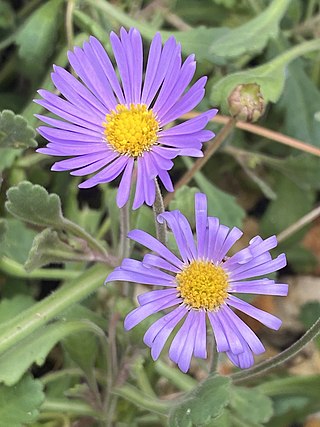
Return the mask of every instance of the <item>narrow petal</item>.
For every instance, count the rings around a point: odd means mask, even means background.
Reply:
[[[218,314],[217,316],[217,312],[207,312],[207,315],[209,319],[215,338],[216,345],[218,353],[219,352],[225,352],[229,350],[230,350],[230,346],[226,336],[226,334],[220,320]]]
[[[195,209],[196,231],[197,238],[198,256],[199,258],[203,258],[205,254],[205,238],[207,230],[207,199],[206,195],[198,192],[195,196]]]
[[[164,269],[175,273],[179,273],[181,269],[179,269],[166,260],[156,255],[152,254],[146,254],[143,259],[142,263],[147,266],[150,266]]]
[[[255,307],[248,303],[230,294],[227,300],[228,305],[233,307],[254,318],[270,328],[276,330],[280,328],[282,321],[273,315]]]
[[[151,235],[143,231],[139,230],[133,230],[128,233],[128,237],[133,240],[139,243],[153,251],[157,253],[162,257],[180,269],[183,267],[182,261],[178,258],[165,246]]]
[[[141,306],[157,300],[162,299],[170,295],[173,296],[177,296],[177,290],[175,289],[163,289],[159,290],[155,290],[146,292],[144,294],[140,294],[137,298]]]
[[[197,317],[198,321],[196,337],[195,336],[194,351],[194,356],[199,358],[206,359],[207,357],[207,353],[206,344],[207,340],[206,321],[206,312],[201,310],[197,312]]]
[[[118,190],[116,200],[118,208],[122,208],[128,201],[130,193],[131,185],[132,174],[134,165],[134,160],[133,158],[129,158],[121,179]]]
[[[280,296],[286,296],[288,293],[288,284],[280,284],[276,283],[272,280],[266,279],[261,280],[252,281],[236,282],[231,282],[229,287],[228,292],[255,294],[269,295]]]
[[[234,281],[243,280],[249,278],[267,274],[278,270],[286,266],[286,258],[284,254],[280,254],[278,257],[273,260],[264,263],[255,267],[251,268],[243,272],[238,273],[237,271],[233,272],[233,270],[230,275],[230,279]]]

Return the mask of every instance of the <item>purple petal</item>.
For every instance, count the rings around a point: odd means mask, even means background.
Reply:
[[[63,171],[75,169],[84,166],[88,165],[97,161],[106,156],[109,156],[113,153],[106,148],[104,151],[78,156],[68,159],[57,162],[52,166],[51,170],[56,171]],[[113,159],[111,156],[111,160]]]
[[[250,268],[250,267],[246,270],[241,272],[235,271],[230,271],[230,280],[235,281],[241,280],[266,274],[276,271],[286,266],[286,258],[284,254],[280,254],[278,257],[273,260],[271,260],[257,266]],[[246,265],[248,265],[252,262],[250,262]]]
[[[182,318],[186,315],[187,311],[184,306],[179,306],[169,313],[156,321],[153,325],[149,328],[144,336],[144,341],[151,349],[151,355],[154,360],[158,359],[159,356],[167,340],[173,331]]]
[[[174,338],[169,349],[169,358],[173,361],[178,364],[179,368],[185,372],[189,369],[190,363],[194,347],[194,338],[192,342],[193,333],[191,331],[190,338],[192,339],[188,340],[189,331],[191,330],[194,323],[194,318],[195,312],[192,310],[188,312],[186,319]]]
[[[144,83],[142,93],[141,99],[141,103],[147,104],[148,95],[153,82],[157,72],[161,54],[162,46],[160,33],[156,33],[151,43],[147,63]]]
[[[191,310],[187,316],[187,318],[190,317],[190,328],[187,335],[186,339],[185,344],[180,354],[178,362],[178,366],[182,372],[187,372],[190,366],[192,356],[194,351],[195,345],[195,341],[197,336],[198,330],[198,312]]]
[[[239,310],[257,320],[272,329],[277,330],[281,327],[282,321],[273,315],[255,307],[248,303],[230,294],[227,300],[227,304]]]
[[[240,338],[244,350],[242,353],[238,354],[234,354],[230,351],[226,352],[227,355],[232,362],[237,366],[242,369],[246,369],[251,367],[254,363],[254,358],[252,352],[247,344],[244,339],[240,336],[239,338]]]
[[[195,209],[196,231],[197,238],[198,256],[199,258],[203,258],[205,254],[205,244],[207,229],[207,199],[206,195],[198,192],[195,196]]]
[[[130,158],[128,161],[121,179],[118,190],[116,200],[118,208],[122,208],[127,202],[129,198],[131,186],[131,182],[133,169],[134,165],[134,159]]]
[[[145,305],[139,307],[135,309],[127,315],[124,321],[124,327],[127,331],[131,329],[146,318],[153,314],[154,314],[160,311],[178,304],[182,301],[175,296],[170,295],[164,298],[149,303]]]
[[[179,273],[181,269],[179,269],[170,263],[166,260],[156,255],[152,254],[146,254],[143,259],[142,263],[146,266],[150,267],[150,266],[164,269],[175,273]]]
[[[243,347],[236,331],[235,327],[230,318],[228,311],[228,307],[225,304],[221,306],[217,312],[217,316],[224,331],[226,338],[228,342],[230,351],[236,354],[243,352]]]
[[[163,290],[158,290],[148,291],[143,294],[141,294],[137,297],[138,301],[141,306],[157,300],[162,299],[170,295],[173,296],[177,296],[177,290],[175,289],[161,289]]]
[[[212,312],[208,311],[207,313],[215,338],[217,350],[219,352],[224,352],[230,350],[230,346],[228,341],[224,330],[219,318],[217,314],[217,312]]]
[[[206,243],[206,247],[204,253],[205,257],[211,260],[211,261],[215,261],[215,251],[214,253],[215,244],[219,227],[219,219],[215,217],[208,217],[207,222],[208,220],[208,227]]]
[[[206,339],[207,332],[206,329],[206,315],[205,311],[201,310],[200,309],[197,313],[197,317],[198,321],[196,337],[195,336],[194,351],[194,356],[199,358],[206,359],[207,358]]]
[[[177,267],[181,269],[183,265],[182,261],[178,258],[165,246],[151,235],[143,231],[139,230],[133,230],[128,233],[128,237],[133,240],[139,243],[153,251],[157,253],[162,257]]]
[[[229,287],[228,292],[244,293],[255,294],[269,295],[280,296],[286,296],[288,293],[288,284],[280,284],[276,283],[272,280],[266,279],[262,279],[260,280],[247,281],[239,282],[233,282],[229,283]]]
[[[170,176],[167,171],[163,170],[159,170],[158,175],[161,181],[168,192],[173,192],[174,190],[172,182]]]
[[[233,227],[226,238],[217,255],[217,260],[220,261],[225,257],[228,252],[235,243],[237,241],[238,241],[243,234],[243,232],[236,227]]]
[[[128,63],[123,45],[117,35],[112,31],[110,35],[110,40],[119,71],[121,78],[122,85],[126,103],[129,104],[133,102],[131,91],[131,86],[129,70]]]
[[[207,124],[209,120],[217,114],[218,110],[217,109],[213,109],[203,113],[196,117],[179,124],[168,129],[163,130],[158,133],[159,137],[166,136],[172,136],[181,135],[192,134],[203,129]]]

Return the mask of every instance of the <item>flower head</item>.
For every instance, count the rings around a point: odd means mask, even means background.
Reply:
[[[127,259],[109,275],[106,281],[122,280],[158,286],[162,289],[146,292],[138,297],[139,307],[129,313],[125,320],[125,327],[128,331],[149,316],[165,309],[171,310],[154,322],[144,335],[144,341],[151,349],[151,356],[156,360],[159,356],[167,340],[177,325],[183,322],[172,341],[169,351],[169,356],[185,373],[189,368],[192,357],[207,358],[207,334],[206,325],[207,321],[212,327],[218,352],[225,352],[234,364],[241,368],[249,368],[254,362],[253,354],[259,354],[265,351],[261,342],[255,334],[235,312],[234,309],[241,311],[274,330],[280,329],[281,321],[273,315],[255,307],[234,295],[238,293],[259,294],[285,296],[288,290],[288,284],[278,284],[267,278],[250,279],[276,271],[286,266],[286,259],[283,253],[273,260],[269,251],[277,245],[276,236],[263,240],[259,235],[252,239],[247,247],[229,257],[225,256],[243,233],[237,228],[230,228],[219,223],[218,219],[207,215],[207,200],[205,195],[198,193],[195,197],[196,243],[188,220],[178,210],[164,213],[158,216],[158,222],[166,221],[173,233],[180,254],[180,258],[152,236],[140,230],[132,230],[128,236],[151,250],[156,254],[146,254],[142,261]]]
[[[194,108],[203,99],[206,77],[202,77],[187,89],[195,73],[196,63],[192,54],[182,63],[180,45],[171,36],[162,47],[161,34],[156,34],[151,44],[144,74],[143,67],[143,47],[140,33],[134,28],[128,32],[122,28],[119,37],[112,31],[110,39],[120,80],[107,53],[99,41],[93,37],[80,48],[76,47],[68,56],[71,65],[81,80],[81,82],[61,67],[55,66],[52,75],[53,82],[64,98],[44,90],[38,91],[43,99],[35,101],[63,120],[60,120],[40,115],[36,116],[51,127],[41,126],[37,129],[41,135],[49,141],[46,147],[37,150],[42,153],[54,156],[65,156],[70,158],[55,163],[51,169],[55,171],[72,171],[71,174],[77,176],[94,175],[80,184],[79,188],[87,188],[114,180],[122,174],[117,197],[117,203],[120,208],[126,203],[129,197],[132,175],[135,163],[137,168],[137,181],[133,208],[137,208],[145,202],[149,205],[153,204],[155,197],[155,187],[154,178],[158,177],[168,191],[174,191],[168,171],[173,167],[172,159],[179,155],[202,156],[202,144],[215,136],[212,132],[204,129],[210,119],[216,114],[217,110],[213,109],[183,123],[170,128],[166,126]]]

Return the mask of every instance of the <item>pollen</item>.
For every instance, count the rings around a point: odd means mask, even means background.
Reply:
[[[228,282],[228,278],[227,274],[222,267],[214,265],[214,264],[208,261],[201,261],[197,260],[190,263],[181,273],[177,274],[176,278],[178,285],[177,289],[182,297],[184,303],[195,309],[203,309],[211,311],[216,309],[221,306],[227,297]]]
[[[149,151],[156,142],[157,140],[157,133],[159,130],[159,123],[155,115],[151,109],[148,110],[147,106],[143,104],[132,104],[128,107],[119,103],[111,113],[106,115],[106,121],[103,123],[106,140],[114,150],[123,155],[128,155],[134,157],[141,156],[145,151]]]

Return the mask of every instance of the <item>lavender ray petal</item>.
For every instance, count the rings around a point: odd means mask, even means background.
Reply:
[[[156,255],[152,254],[146,254],[144,257],[142,262],[144,266],[150,267],[150,266],[164,269],[175,273],[179,273],[181,269],[179,269],[166,260]]]
[[[243,234],[243,232],[239,229],[237,227],[233,227],[230,231],[225,240],[218,254],[217,255],[217,259],[220,261],[226,256],[228,252],[235,243],[237,241],[238,241]]]
[[[194,350],[196,337],[198,332],[198,321],[197,317],[198,313],[192,310],[191,310],[188,315],[190,318],[190,328],[187,335],[185,344],[180,354],[178,362],[178,366],[182,372],[186,373],[190,366],[191,360]]]
[[[211,254],[214,260],[219,262],[222,260],[219,258],[219,254],[221,251],[221,249],[230,230],[230,228],[224,225],[220,224],[217,232],[216,235],[215,243],[212,254]]]
[[[215,337],[216,346],[218,352],[224,352],[230,350],[230,346],[228,341],[224,330],[219,318],[217,314],[217,312],[209,312],[208,310],[207,314]]]
[[[177,292],[176,289],[160,289],[162,290],[158,290],[148,291],[143,294],[141,294],[137,297],[138,301],[141,306],[157,300],[162,299],[170,295],[173,296],[177,296]]]
[[[117,194],[116,201],[118,207],[121,208],[126,204],[128,200],[130,195],[131,185],[132,174],[134,165],[134,160],[133,158],[129,158],[120,182]]]
[[[124,95],[126,103],[129,104],[133,102],[131,94],[131,84],[129,71],[128,66],[128,61],[123,45],[117,35],[112,31],[110,35],[110,40],[114,54],[118,67],[121,78]]]
[[[143,231],[135,229],[129,232],[128,235],[129,238],[137,242],[155,252],[162,257],[177,267],[181,269],[183,265],[182,261],[178,258],[165,246],[151,235]]]
[[[239,310],[253,318],[259,321],[266,326],[272,329],[277,330],[281,327],[282,321],[273,315],[255,307],[248,303],[232,295],[228,295],[227,304]]]
[[[111,181],[121,174],[126,165],[129,159],[123,156],[121,156],[113,161],[113,163],[98,173],[93,177],[79,184],[79,188],[89,188],[95,185]]]
[[[205,241],[207,230],[207,199],[206,195],[198,192],[195,196],[195,211],[196,231],[197,241],[198,257],[203,258],[205,254]]]
[[[194,348],[194,356],[199,358],[206,359],[207,357],[206,340],[207,342],[206,321],[206,315],[205,311],[200,310],[197,314],[198,323],[197,327],[197,331],[195,339]]]
[[[155,153],[165,159],[167,159],[171,160],[175,158],[179,155],[180,151],[179,149],[167,147],[159,146],[155,146],[152,148],[152,152]]]
[[[278,296],[287,296],[288,292],[288,285],[286,284],[273,283],[267,284],[255,284],[248,282],[234,282],[230,283],[230,288],[229,286],[228,292],[255,294],[269,295]]]
[[[217,237],[218,230],[220,225],[219,223],[219,219],[215,217],[210,217],[209,215],[208,220],[208,230],[207,235],[208,237],[206,241],[206,247],[204,252],[204,256],[209,259],[213,261],[215,261],[214,252],[215,244]]]
[[[116,73],[109,57],[107,53],[99,41],[94,37],[90,35],[90,43],[95,53],[96,57],[100,64],[105,74],[108,79],[111,86],[118,99],[120,104],[125,104],[125,101],[122,90],[119,83]]]
[[[245,271],[240,273],[231,271],[230,280],[235,281],[247,279],[249,278],[267,274],[278,270],[286,266],[286,258],[284,254],[280,254],[276,259],[272,260],[253,268],[249,268],[249,269]]]
[[[159,170],[158,175],[161,181],[168,192],[173,192],[174,190],[172,182],[170,176],[168,172],[164,170]]]
[[[102,126],[98,127],[99,126],[86,127],[75,125],[68,122],[59,120],[49,117],[42,115],[35,114],[35,117],[45,123],[60,129],[68,130],[72,132],[83,133],[85,134],[94,136],[103,134],[103,128]]]
[[[157,277],[146,275],[142,272],[143,273],[136,272],[132,272],[125,270],[115,270],[111,273],[110,273],[105,282],[116,281],[126,281],[150,285],[157,285],[162,286],[175,287],[176,285],[171,282],[162,279]]]
[[[102,142],[102,134],[100,133],[92,132],[87,134],[83,133],[79,133],[73,132],[52,128],[45,126],[41,126],[36,129],[41,135],[49,141],[54,142],[59,142],[59,140],[68,142],[72,141],[81,142]]]
[[[239,334],[237,333],[237,329],[232,321],[226,308],[228,308],[226,304],[222,305],[217,313],[217,316],[219,319],[229,345],[229,349],[235,354],[238,354],[244,351],[240,338],[239,340]]]
[[[136,183],[135,194],[132,209],[134,210],[140,207],[145,201],[144,191],[143,182],[144,176],[143,172],[143,168],[141,166],[141,158],[139,157],[138,156],[136,164],[137,163],[136,169],[137,171],[137,178]]]
[[[186,135],[188,134],[197,132],[203,129],[207,125],[208,121],[216,115],[218,111],[217,109],[212,109],[203,113],[196,117],[179,124],[168,129],[163,130],[159,133],[159,137],[166,136]]]
[[[161,37],[160,33],[156,33],[152,41],[150,46],[146,69],[144,83],[142,91],[141,99],[141,103],[145,104],[151,87],[157,72],[161,54],[162,47],[161,42]]]
[[[186,318],[180,329],[179,329],[172,342],[169,349],[169,358],[176,363],[178,363],[182,351],[186,344],[188,334],[193,322],[193,315],[194,311],[192,310],[187,313],[187,314]],[[192,313],[192,316],[190,316],[190,313]]]
[[[179,300],[174,296],[169,296],[139,307],[134,310],[127,315],[124,321],[124,327],[127,331],[131,329],[146,318],[153,314],[165,309],[173,306],[179,304]]]
[[[106,157],[102,159],[84,167],[70,172],[71,175],[76,176],[84,176],[95,172],[99,170],[112,162],[113,159],[108,158],[110,157]]]
[[[54,164],[51,168],[52,171],[65,171],[75,169],[84,166],[88,165],[97,161],[111,153],[107,150],[105,150],[100,152],[87,154],[88,155],[78,156],[64,160],[54,163]]]

